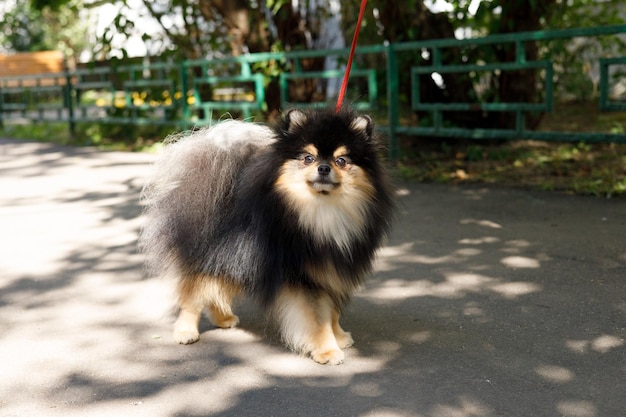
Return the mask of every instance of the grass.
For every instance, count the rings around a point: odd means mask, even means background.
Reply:
[[[60,144],[69,144],[69,135],[67,123],[43,123],[23,124],[5,124],[0,131],[0,136],[18,139],[30,139],[45,142],[52,142]]]
[[[412,138],[403,138],[400,147],[404,154],[398,164],[398,174],[403,178],[421,181],[462,184],[467,183],[495,184],[504,186],[557,191],[575,194],[626,198],[626,144],[606,143],[591,144],[587,143],[563,143],[532,141],[486,142],[455,141],[447,143],[442,140],[429,141]],[[562,103],[543,118],[539,129],[547,131],[566,131],[624,133],[626,129],[626,112],[612,112],[600,113],[594,103]]]
[[[46,123],[18,124],[7,124],[0,131],[1,136],[19,139],[27,139],[64,145],[85,146],[93,146],[103,150],[129,151],[133,152],[148,151],[153,151],[161,146],[161,140],[172,132],[173,128],[157,127],[152,126],[148,129],[141,129],[136,126],[122,125],[102,125],[87,123],[78,123],[74,138],[71,138],[67,122],[48,122]]]
[[[559,191],[568,193],[612,197],[626,197],[626,145],[620,144],[549,143],[532,141],[518,141],[501,144],[463,144],[449,145],[442,143],[437,146],[432,145],[402,158],[398,165],[398,173],[402,178],[427,182],[463,184],[492,184],[512,187]]]

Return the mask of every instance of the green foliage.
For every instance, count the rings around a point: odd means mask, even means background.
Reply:
[[[3,50],[18,52],[26,52],[48,50],[53,49],[51,41],[45,30],[38,22],[42,20],[41,12],[27,7],[14,7],[13,9],[5,10],[2,20],[0,20],[0,46]]]
[[[471,8],[473,2],[468,0],[453,0],[448,2],[452,5],[453,10],[448,14],[453,17],[452,22],[458,28],[469,28],[475,36],[484,36],[493,33],[499,32],[500,23],[501,7],[499,1],[485,0],[481,1],[473,14]]]
[[[590,27],[623,24],[626,17],[624,14],[626,9],[626,0],[559,0],[555,11],[546,22],[546,29],[554,29],[580,27]]]
[[[70,143],[67,123],[46,122],[46,123],[11,124],[5,124],[0,130],[0,136],[18,139],[23,139],[34,140],[44,142],[51,142],[63,144],[68,144]]]
[[[159,145],[166,136],[172,133],[172,128],[164,126],[141,126],[131,127],[127,125],[96,123],[78,123],[75,136],[71,139],[67,122],[46,122],[44,123],[12,124],[7,124],[0,128],[0,136],[66,145],[89,146],[95,146],[102,149],[132,151],[150,151]]]
[[[626,145],[610,144],[543,143],[535,142],[510,142],[503,144],[490,144],[458,143],[452,146],[445,144],[421,144],[419,152],[403,156],[397,168],[397,174],[402,178],[429,182],[448,183],[485,183],[516,187],[530,188],[596,196],[626,198]]]
[[[96,146],[105,149],[109,149],[135,151],[142,151],[150,148],[172,132],[172,126],[146,125],[134,125],[114,123],[78,123],[77,130],[73,144],[84,146]],[[121,117],[125,115],[117,114]]]
[[[67,6],[70,1],[68,0],[30,0],[31,7],[36,10],[42,10],[46,8],[50,8],[51,10],[56,11],[60,10],[62,6]]]
[[[626,54],[626,38],[617,36],[603,36],[592,38],[581,38],[574,41],[568,40],[557,40],[546,44],[543,50],[544,56],[552,60],[559,71],[557,81],[558,93],[563,98],[584,101],[594,98],[597,93],[597,86],[593,76],[598,58],[605,56],[618,56]],[[574,27],[590,27],[623,24],[626,17],[626,0],[571,0],[566,3],[559,3],[558,10],[546,24],[546,29],[556,29]],[[617,72],[612,75],[612,81],[623,79],[623,74]],[[606,13],[609,8],[616,13]]]
[[[476,141],[436,141],[412,137],[401,139],[402,154],[399,174],[408,179],[452,183],[489,183],[517,187],[564,191],[571,193],[626,198],[626,144],[579,143],[571,142],[510,141],[504,142]],[[558,104],[556,110],[542,121],[539,130],[552,131],[607,131],[617,129],[611,133],[618,133],[626,124],[626,112],[599,113],[596,105],[588,103]]]
[[[0,13],[3,13],[3,17],[0,21],[0,50],[11,52],[31,52],[47,50],[58,50],[68,57],[77,56],[89,46],[89,33],[90,23],[89,14],[82,6],[82,0],[65,0],[49,1],[41,0],[32,2],[32,6],[7,2],[0,7]]]

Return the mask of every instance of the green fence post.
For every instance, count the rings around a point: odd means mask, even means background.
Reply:
[[[398,158],[398,141],[396,135],[396,129],[399,124],[399,103],[398,80],[398,67],[396,54],[392,42],[387,45],[387,79],[388,113],[389,135],[389,157],[392,163],[395,164]]]
[[[65,90],[65,99],[68,112],[68,116],[69,130],[70,140],[73,142],[75,138],[75,132],[76,130],[74,114],[73,99],[75,92],[72,85],[72,77],[69,69],[65,69],[65,74],[66,83]]]
[[[182,124],[184,125],[184,129],[188,129],[190,125],[191,113],[188,101],[188,80],[187,67],[184,60],[180,65],[180,85],[181,91],[182,111]]]
[[[257,106],[259,106],[259,110],[263,110],[266,106],[265,105],[265,93],[264,78],[262,74],[256,74],[255,81],[255,95],[257,103]]]
[[[517,40],[516,42],[515,40],[516,61],[517,63],[524,64],[527,62],[526,58],[525,45],[521,40]]]

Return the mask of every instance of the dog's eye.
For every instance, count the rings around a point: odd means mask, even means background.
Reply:
[[[303,161],[305,165],[309,165],[315,162],[315,157],[309,154],[308,154],[304,156]]]
[[[335,164],[340,168],[345,168],[348,163],[349,163],[347,159],[344,157],[340,157],[335,160]]]

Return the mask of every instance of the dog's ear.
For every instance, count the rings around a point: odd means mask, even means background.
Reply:
[[[358,115],[352,122],[350,126],[352,130],[366,134],[368,138],[371,138],[373,129],[373,121],[369,116],[365,115]]]
[[[307,119],[307,115],[303,111],[299,109],[290,109],[284,115],[286,123],[286,128],[287,132],[292,133],[297,128],[302,126],[306,123]]]

